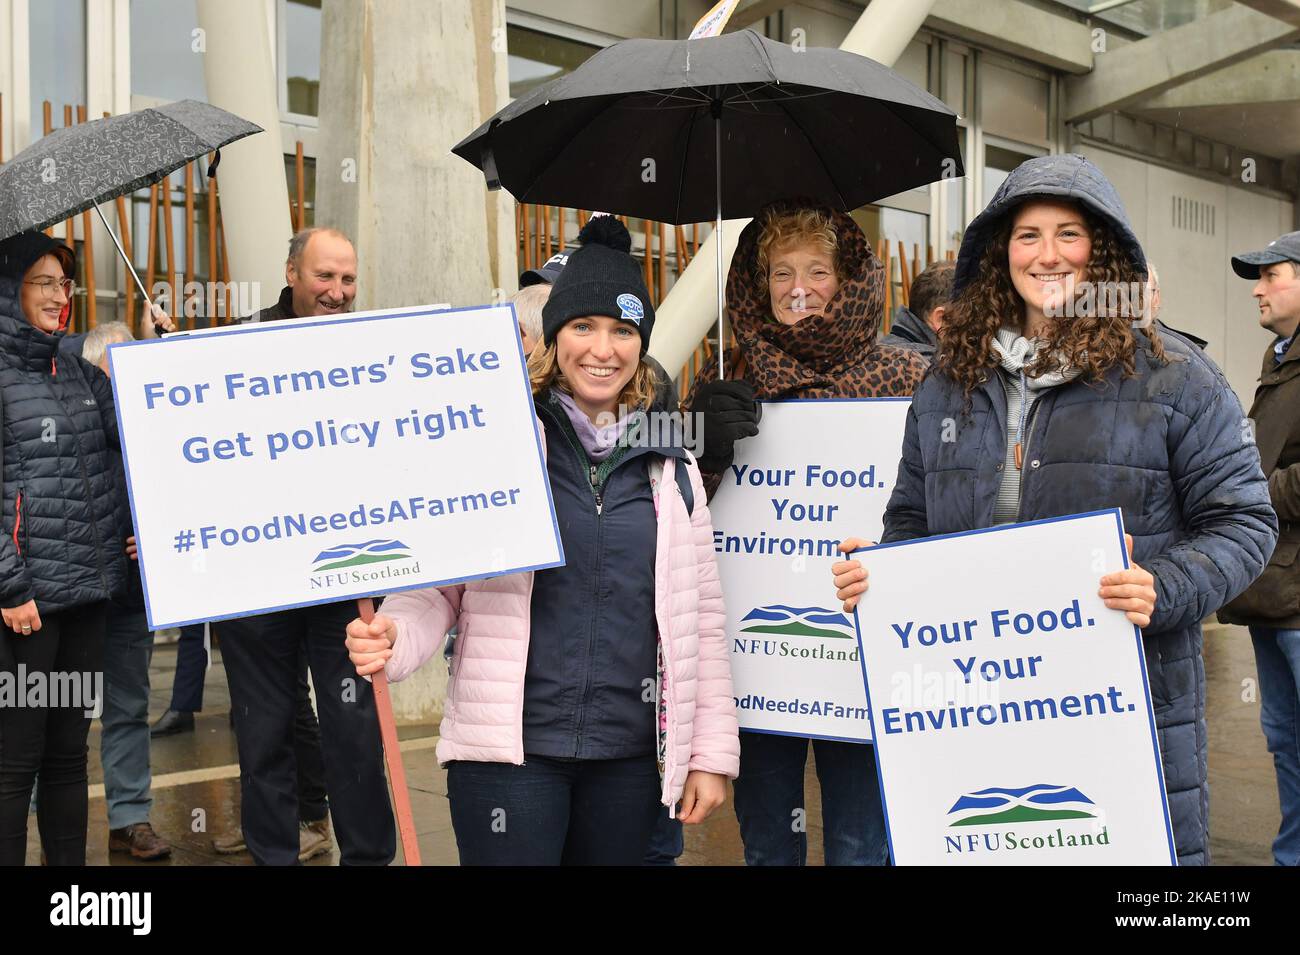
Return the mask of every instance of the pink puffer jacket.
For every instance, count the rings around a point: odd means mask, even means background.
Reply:
[[[698,469],[692,461],[688,469],[695,499],[693,515],[689,515],[673,474],[677,461],[667,457],[656,493],[658,528],[655,575],[656,613],[666,672],[667,745],[662,802],[670,807],[680,799],[689,770],[700,770],[736,778],[739,767],[738,725],[725,634],[724,608],[714,551],[712,526]],[[440,764],[455,760],[523,763],[522,721],[533,574],[527,572],[438,588],[401,592],[386,599],[381,611],[396,623],[397,638],[385,671],[389,681],[401,681],[438,653],[451,626],[460,627],[436,753]]]

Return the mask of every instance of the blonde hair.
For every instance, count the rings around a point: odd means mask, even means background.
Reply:
[[[826,211],[816,208],[806,207],[793,210],[771,209],[765,214],[756,250],[756,279],[765,286],[768,281],[771,254],[788,246],[807,243],[818,246],[831,257],[838,277],[844,278],[839,251],[838,240],[833,219]]]
[[[559,367],[557,346],[555,342],[536,347],[528,358],[527,367],[534,397],[543,394],[547,389],[555,387],[572,396],[572,389]],[[657,374],[642,356],[633,375],[619,396],[617,405],[632,411],[645,411],[650,408],[656,393]]]

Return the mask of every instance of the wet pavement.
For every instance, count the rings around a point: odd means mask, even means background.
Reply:
[[[99,755],[99,724],[93,724],[90,741],[90,820],[87,861],[93,865],[252,865],[249,854],[222,856],[212,848],[212,839],[233,832],[239,825],[239,782],[235,739],[228,723],[230,703],[218,649],[205,686],[204,711],[197,715],[195,731],[153,741],[154,807],[151,821],[156,831],[175,846],[170,861],[141,863],[123,854],[108,854],[106,812]],[[1270,844],[1280,819],[1273,767],[1259,725],[1259,707],[1253,654],[1248,633],[1239,627],[1207,628],[1205,659],[1207,676],[1211,798],[1211,852],[1218,865],[1270,865]],[[413,725],[399,730],[423,864],[456,865],[457,857],[447,802],[445,775],[435,761],[436,725]],[[682,865],[740,865],[744,857],[730,800],[704,824],[687,828]],[[168,706],[175,663],[175,644],[157,646],[151,670],[151,724]],[[811,753],[807,774],[809,864],[822,865],[820,802]],[[39,864],[39,842],[34,815],[29,823],[28,864]],[[330,865],[338,862],[337,851],[310,861],[308,865]]]

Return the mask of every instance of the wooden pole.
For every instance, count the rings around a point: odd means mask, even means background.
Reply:
[[[523,236],[522,245],[524,265],[524,271],[533,268],[531,233],[529,207],[527,204],[521,204],[523,224]]]
[[[645,286],[652,302],[655,300],[654,287],[652,222],[648,219],[643,219],[644,241],[644,259],[643,263]]]
[[[70,217],[64,222],[65,232],[65,244],[70,248],[75,250],[74,220]],[[64,128],[73,125],[73,114],[71,105],[65,103],[64,108]]]
[[[163,202],[163,229],[165,256],[166,280],[171,292],[171,307],[170,311],[174,314],[178,297],[176,289],[175,250],[173,236],[172,219],[171,188],[170,175],[160,180]]]
[[[185,227],[184,244],[184,281],[182,289],[182,295],[188,294],[184,291],[189,287],[194,278],[195,216],[195,202],[193,182],[193,163],[187,163],[184,167],[183,181],[184,185],[184,223]],[[174,303],[174,318],[180,328],[180,315],[175,313],[186,313],[190,310],[184,308],[183,299],[177,299]],[[193,314],[186,314],[184,327],[188,330],[193,328]]]
[[[403,850],[405,866],[421,866],[421,860],[410,800],[386,675],[382,669],[371,675],[371,679],[376,711],[378,715],[386,765],[388,770],[398,830]],[[373,599],[361,598],[357,600],[360,619],[369,624],[375,615]]]
[[[910,305],[910,288],[908,282],[906,281],[908,273],[908,265],[905,248],[900,241],[899,251],[900,263],[900,277],[901,281],[900,290],[900,296],[903,306],[906,307]],[[886,319],[888,320],[891,316],[887,314]]]
[[[87,329],[94,328],[97,322],[96,281],[95,273],[92,214],[88,208],[82,214],[83,250],[83,269],[86,293],[86,313]],[[86,123],[87,116],[86,107],[79,105],[77,109],[77,124]]]
[[[145,288],[152,297],[154,293],[154,284],[156,276],[158,225],[158,200],[159,184],[155,183],[150,186],[148,254]],[[143,324],[140,332],[144,332]]]
[[[223,294],[225,306],[225,317],[227,325],[233,321],[232,309],[230,269],[224,229],[224,221],[219,217],[218,221],[220,240],[221,280],[224,284],[225,290]],[[219,187],[215,178],[211,180],[218,193],[218,211],[220,210],[219,193]]]
[[[217,251],[217,219],[216,182],[214,177],[207,180],[208,268],[207,272],[208,286],[208,293],[205,297],[205,309],[210,327],[217,327],[218,321],[214,285],[218,280]],[[210,169],[215,154],[209,154],[208,161]]]
[[[566,229],[567,209],[563,207],[557,207],[558,212],[557,229],[557,251],[563,253],[565,246],[565,235]]]
[[[888,239],[882,240],[882,251],[881,260],[885,266],[886,276],[884,314],[887,316],[892,314],[892,303],[893,299],[892,290],[892,263],[889,250],[890,243]]]
[[[133,250],[130,236],[131,230],[130,218],[127,212],[127,202],[125,196],[118,196],[115,201],[117,213],[117,223],[123,250],[128,260],[133,260]],[[124,267],[125,293],[125,310],[127,327],[131,327],[135,296],[135,283],[130,280],[129,270]],[[103,117],[108,118],[111,114],[107,111],[103,111]]]
[[[543,220],[542,229],[542,247],[539,259],[540,262],[545,263],[551,256],[552,243],[551,226],[551,206],[543,205],[538,208]]]
[[[667,293],[666,233],[665,223],[659,222],[658,227],[658,294],[656,301],[661,303]]]

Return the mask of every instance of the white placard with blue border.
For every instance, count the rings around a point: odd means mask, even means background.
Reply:
[[[829,573],[842,539],[853,536],[877,541],[883,528],[883,514],[896,477],[909,398],[763,401],[759,435],[736,442],[736,455],[710,505],[716,554],[725,599],[734,691],[742,730],[854,742],[870,742],[870,726],[852,622],[835,600]]]
[[[557,566],[564,559],[512,305],[458,309],[408,308],[238,326],[210,333],[112,345],[109,354],[150,628],[158,629]]]
[[[875,749],[893,861],[901,865],[1177,865],[1140,632],[1121,611],[1108,609],[1098,594],[1102,575],[1128,568],[1120,510],[1110,510],[872,547],[854,553],[868,570],[870,586],[854,613],[875,736]]]

